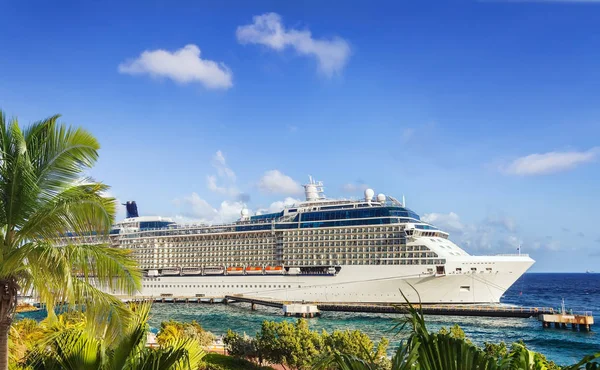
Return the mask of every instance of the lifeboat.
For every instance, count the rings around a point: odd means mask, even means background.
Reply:
[[[240,275],[244,273],[244,271],[243,267],[227,267],[227,269],[226,270],[228,275]]]
[[[265,269],[266,274],[283,274],[284,272],[283,266],[267,266]]]
[[[223,275],[225,271],[226,270],[222,267],[224,266],[205,266],[203,270],[204,275]]]
[[[181,273],[183,275],[202,275],[202,268],[200,267],[183,267]]]
[[[161,275],[164,276],[173,276],[180,275],[180,268],[166,268],[162,270]]]
[[[245,268],[245,273],[249,275],[254,275],[263,274],[263,268],[259,266],[249,266]]]

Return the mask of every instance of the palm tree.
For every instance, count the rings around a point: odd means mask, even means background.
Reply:
[[[166,342],[158,348],[149,348],[145,347],[148,329],[147,322],[151,306],[148,302],[130,306],[134,317],[124,329],[121,336],[115,340],[110,340],[104,337],[92,336],[83,324],[70,327],[63,325],[55,329],[55,334],[49,334],[48,339],[42,341],[28,357],[27,365],[29,369],[36,370],[170,370],[198,369],[204,355],[199,342],[192,339],[175,338]]]
[[[18,293],[34,291],[47,306],[50,318],[54,317],[54,305],[63,302],[85,308],[86,317],[99,324],[110,318],[109,334],[116,336],[127,313],[120,301],[105,291],[120,291],[129,295],[140,288],[141,273],[127,251],[97,244],[80,244],[58,245],[58,240],[71,232],[81,236],[108,233],[114,218],[116,207],[115,199],[104,196],[108,186],[81,175],[97,161],[99,144],[91,134],[82,128],[73,128],[57,123],[58,116],[54,116],[21,129],[16,119],[6,121],[4,113],[0,110],[0,370],[8,369],[8,333],[15,314]]]
[[[428,332],[422,310],[416,308],[407,301],[408,315],[395,328],[403,329],[409,326],[410,334],[406,342],[402,343],[393,357],[391,370],[549,370],[548,363],[544,356],[529,350],[520,344],[505,359],[499,359],[486,353],[478,347],[462,338],[455,338],[448,334],[438,334]],[[334,369],[347,370],[375,370],[379,368],[374,359],[367,361],[341,353],[334,353],[320,358],[312,367],[316,370]],[[600,370],[600,364],[593,361],[600,357],[600,353],[586,357],[576,364],[561,368],[565,370],[576,370],[580,369],[593,370]]]

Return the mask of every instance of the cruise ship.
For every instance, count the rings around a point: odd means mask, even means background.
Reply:
[[[431,304],[497,303],[508,288],[535,262],[526,254],[483,256],[472,256],[449,239],[448,233],[420,219],[419,215],[406,207],[405,201],[367,189],[359,200],[332,200],[324,197],[323,184],[310,178],[309,184],[304,185],[306,200],[275,213],[250,215],[247,209],[242,210],[239,220],[233,223],[216,225],[192,224],[177,224],[170,218],[139,216],[135,202],[127,202],[127,218],[115,224],[109,236],[113,247],[130,249],[144,272],[143,284],[139,296],[214,297],[233,295],[294,302],[383,303],[405,303],[402,293],[412,302]]]

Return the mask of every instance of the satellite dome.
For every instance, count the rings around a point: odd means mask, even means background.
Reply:
[[[241,216],[243,217],[247,217],[249,214],[249,210],[247,208],[243,208],[241,211]]]
[[[385,202],[386,198],[386,196],[382,193],[381,193],[377,195],[377,201],[381,203]]]
[[[366,189],[364,192],[365,200],[368,201],[372,200],[374,196],[375,193],[373,189]]]

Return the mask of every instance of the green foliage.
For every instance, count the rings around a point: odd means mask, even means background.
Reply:
[[[484,350],[486,354],[497,358],[502,359],[507,357],[509,353],[509,350],[505,342],[501,341],[503,342],[501,342],[497,344],[489,342],[484,342]]]
[[[98,157],[99,143],[90,133],[81,128],[73,128],[58,122],[58,115],[22,128],[16,119],[9,119],[0,110],[0,289],[3,293],[0,297],[0,354],[9,349],[5,334],[14,318],[18,291],[28,292],[33,289],[47,307],[51,319],[55,319],[53,306],[67,301],[72,309],[84,307],[90,330],[104,328],[107,337],[115,339],[121,335],[121,328],[127,327],[128,311],[120,301],[107,292],[119,291],[131,295],[141,287],[141,274],[129,251],[96,244],[87,244],[78,238],[69,239],[69,245],[56,248],[58,242],[69,232],[79,235],[107,235],[114,220],[116,199],[105,196],[108,186],[85,177],[85,171],[92,167]],[[4,357],[0,355],[0,370],[8,368]]]
[[[169,340],[158,348],[149,348],[145,347],[148,330],[147,322],[151,304],[144,304],[130,306],[132,321],[122,330],[123,334],[116,341],[104,335],[97,335],[95,331],[88,330],[87,321],[74,322],[64,319],[39,324],[45,331],[45,337],[38,342],[23,360],[22,367],[31,370],[128,370],[197,369],[202,361],[203,351],[197,342],[193,340],[180,338]]]
[[[200,346],[206,347],[212,344],[214,340],[214,334],[204,330],[195,320],[189,323],[184,323],[171,320],[170,321],[161,323],[160,329],[157,335],[157,343],[161,345],[177,339],[190,339],[198,342]]]
[[[386,353],[389,342],[387,339],[383,338],[376,346],[366,334],[358,330],[349,331],[351,330],[342,331],[336,330],[330,334],[323,332],[322,336],[324,344],[324,354],[339,353],[350,355],[363,360],[372,362],[383,369],[389,368],[390,366]]]
[[[552,362],[547,360],[543,355],[527,349],[522,343],[514,343],[509,352],[505,343],[495,344],[486,343],[484,349],[479,348],[466,339],[463,331],[456,325],[450,330],[443,328],[437,333],[429,333],[422,311],[408,303],[409,314],[396,326],[402,330],[408,327],[409,335],[407,341],[401,344],[391,361],[391,370],[557,370],[561,368]],[[382,369],[379,365],[372,360],[364,359],[351,352],[345,353],[336,352],[320,359],[314,365],[313,369],[324,370],[334,368],[342,370],[369,370]],[[600,355],[599,353],[583,358],[579,363],[561,369],[565,370],[600,370],[600,364],[594,362]]]
[[[33,350],[36,345],[45,337],[46,331],[37,321],[30,319],[24,319],[19,321],[18,321],[13,324],[9,333],[10,348],[11,361],[16,363],[23,360],[27,352]]]
[[[270,367],[266,366],[261,366],[241,358],[239,358],[213,353],[209,353],[204,358],[204,363],[200,365],[200,370],[274,370]]]
[[[230,330],[229,329],[223,340],[227,350],[230,355],[239,358],[244,358],[252,360],[259,359],[259,363],[261,361],[259,353],[257,346],[257,341],[253,338],[250,337],[245,334],[241,335]]]
[[[285,365],[297,369],[306,369],[320,353],[323,346],[323,341],[320,335],[315,331],[310,331],[308,323],[305,319],[299,319],[296,323],[292,323],[285,321],[278,323],[266,321],[262,323],[261,330],[256,337],[259,355],[262,359],[272,363]]]
[[[437,334],[443,335],[447,335],[453,338],[464,340],[469,343],[472,343],[466,336],[465,332],[463,330],[458,324],[454,324],[449,330],[444,327],[440,328],[440,329]]]
[[[256,360],[260,363],[264,361],[269,363],[280,364],[296,369],[303,369],[310,368],[314,362],[321,358],[338,353],[348,353],[358,358],[373,362],[381,369],[388,369],[391,365],[386,356],[387,347],[389,342],[384,338],[376,346],[367,335],[357,330],[351,331],[335,331],[330,334],[325,331],[321,334],[310,330],[307,319],[299,319],[295,323],[284,321],[279,323],[266,321],[262,324],[260,332],[253,338],[229,330],[223,339],[229,354],[235,357]]]

